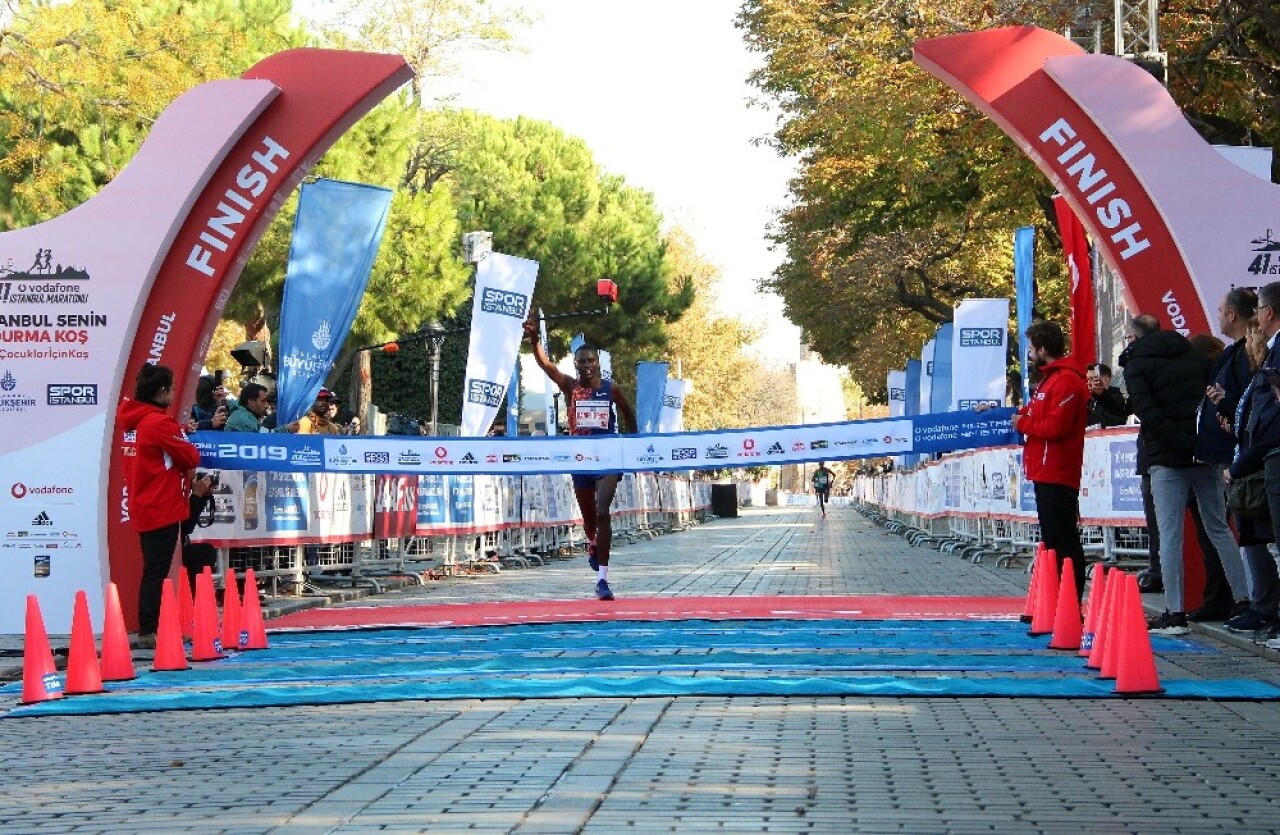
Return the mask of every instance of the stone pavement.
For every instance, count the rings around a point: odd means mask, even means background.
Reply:
[[[736,832],[1068,832],[1235,833],[1280,831],[1280,704],[1134,700],[683,697],[630,699],[476,700],[0,720],[0,833],[244,833],[491,832],[495,833]],[[892,536],[851,509],[835,508],[824,522],[810,509],[762,508],[617,550],[611,580],[619,596],[818,594],[1023,595],[1027,578],[1023,571],[971,564]],[[582,558],[535,568],[456,578],[391,592],[350,605],[553,599],[588,595],[592,579]],[[1280,663],[1239,646],[1220,644],[1218,653],[1158,659],[1161,675],[1242,677],[1280,683]]]

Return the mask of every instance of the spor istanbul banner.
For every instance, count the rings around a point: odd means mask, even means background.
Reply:
[[[506,394],[518,357],[524,322],[528,317],[539,265],[534,261],[494,252],[478,263],[468,357],[464,386],[460,434],[466,438],[486,435]]]
[[[714,469],[902,455],[938,453],[1018,443],[1008,421],[1014,410],[1003,408],[980,412],[957,412],[898,418],[692,433],[539,437],[448,438],[408,436],[338,436],[213,432],[196,432],[191,439],[201,451],[203,467],[235,470],[248,469],[278,472],[323,472],[420,474],[425,473],[530,475],[548,473],[596,473]]]
[[[952,353],[952,396],[950,408],[954,410],[968,410],[982,404],[998,407],[1004,403],[1006,384],[1006,332],[1009,319],[1009,299],[966,299],[955,307]]]

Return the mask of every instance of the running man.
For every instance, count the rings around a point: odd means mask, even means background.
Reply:
[[[525,322],[524,331],[532,342],[535,361],[565,396],[571,435],[618,434],[620,420],[625,432],[636,432],[636,418],[631,405],[621,390],[602,378],[598,350],[590,345],[579,346],[574,356],[577,380],[562,372],[549,360],[539,340],[536,318]],[[621,474],[572,474],[573,486],[588,543],[588,560],[590,568],[597,572],[596,597],[601,600],[614,600],[608,581],[612,533],[610,509]]]
[[[830,491],[834,478],[834,472],[827,468],[823,462],[819,462],[818,467],[812,477],[813,487],[817,497],[819,507],[824,518],[826,514],[825,508],[830,496]]]

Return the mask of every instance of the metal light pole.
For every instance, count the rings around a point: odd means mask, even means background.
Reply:
[[[430,436],[438,436],[438,402],[440,367],[441,354],[446,332],[440,323],[434,321],[426,326],[427,338],[429,342],[429,359],[430,363],[429,386],[430,410]]]

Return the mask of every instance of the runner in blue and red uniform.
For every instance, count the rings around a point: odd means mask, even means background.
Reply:
[[[577,379],[559,370],[548,358],[539,341],[536,319],[525,322],[525,334],[532,340],[534,359],[565,396],[571,435],[619,434],[619,420],[626,432],[635,432],[636,418],[631,405],[621,390],[602,378],[598,349],[588,345],[579,346],[574,356]],[[599,600],[614,600],[608,581],[612,531],[610,509],[621,474],[572,474],[574,491],[581,513],[588,544],[588,558],[591,569],[597,572],[596,595]]]

